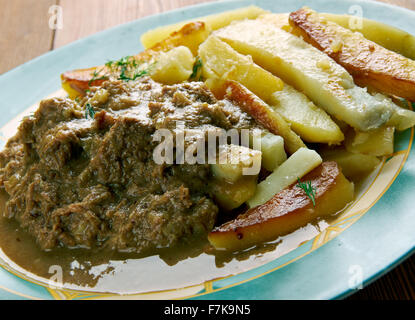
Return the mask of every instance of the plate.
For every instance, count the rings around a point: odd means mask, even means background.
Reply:
[[[415,191],[415,156],[412,146],[414,129],[397,134],[394,154],[384,159],[379,168],[368,178],[360,189],[357,201],[323,231],[312,236],[310,240],[303,242],[293,251],[275,256],[265,255],[248,265],[232,263],[225,273],[207,276],[200,270],[193,272],[191,263],[173,277],[167,271],[165,279],[184,278],[188,282],[180,284],[174,282],[165,288],[156,285],[151,289],[127,288],[128,277],[119,283],[126,286],[123,295],[112,294],[110,289],[92,290],[55,287],[33,275],[29,276],[13,264],[4,254],[0,254],[0,299],[100,299],[104,298],[153,299],[183,298],[192,299],[336,299],[345,297],[384,274],[411,254],[415,247],[415,210],[411,199]],[[103,64],[107,61],[142,51],[138,37],[146,31],[155,27],[253,4],[274,12],[289,12],[306,5],[320,12],[349,13],[362,12],[364,17],[384,22],[415,34],[415,13],[405,9],[371,1],[332,1],[328,0],[290,1],[260,0],[254,1],[239,0],[210,3],[181,9],[145,18],[107,30],[48,53],[0,76],[0,108],[2,115],[0,122],[0,149],[3,145],[23,113],[43,98],[59,90],[60,82],[59,76],[63,71]],[[148,260],[147,277],[151,279],[152,262]]]

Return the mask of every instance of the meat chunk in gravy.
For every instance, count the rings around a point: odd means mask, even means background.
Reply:
[[[252,118],[226,100],[218,101],[202,83],[187,83],[170,86],[163,86],[146,77],[138,81],[125,82],[108,80],[101,88],[93,88],[81,102],[55,98],[42,101],[37,111],[22,121],[16,136],[9,141],[5,149],[0,155],[0,186],[10,195],[4,215],[18,221],[37,241],[43,250],[57,247],[82,248],[108,247],[117,250],[130,250],[138,252],[172,246],[179,242],[190,241],[196,237],[204,237],[213,229],[219,209],[212,200],[207,183],[210,176],[210,169],[208,164],[156,164],[153,158],[153,151],[159,143],[152,138],[158,129],[175,129],[178,122],[187,129],[196,129],[205,134],[210,130],[251,128],[256,126]],[[92,114],[85,109],[90,107],[94,110]]]

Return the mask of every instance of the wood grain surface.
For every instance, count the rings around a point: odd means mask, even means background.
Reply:
[[[217,1],[215,0],[67,0],[0,0],[0,47],[1,51],[0,68],[0,74],[12,69],[17,66],[42,54],[99,31],[146,16],[194,4]],[[347,298],[353,300],[373,300],[400,299],[415,300],[415,256],[414,256],[372,284]],[[49,29],[49,22],[50,18],[49,9],[53,5],[60,5],[63,10],[63,28],[55,30]],[[385,3],[393,4],[415,10],[415,0],[376,0]]]

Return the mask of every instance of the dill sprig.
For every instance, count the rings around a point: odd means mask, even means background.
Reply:
[[[196,57],[196,61],[193,67],[193,71],[190,77],[191,80],[195,80],[198,74],[199,74],[199,70],[203,67],[203,63],[200,57]],[[201,77],[200,76],[198,80],[200,80]]]
[[[306,194],[310,199],[315,207],[316,204],[316,199],[315,201],[316,195],[316,189],[312,186],[311,181],[301,182],[300,178],[296,178],[298,179],[298,183],[297,187],[303,189]]]
[[[109,69],[112,74],[118,74],[117,79],[128,82],[129,81],[133,81],[149,73],[150,71],[143,69],[138,68],[143,64],[133,56],[125,56],[120,59],[115,61],[111,60],[106,62],[105,66]]]
[[[108,75],[105,75],[99,76],[100,74],[104,69],[99,70],[101,71],[94,70],[94,72],[92,74],[92,78],[89,80],[88,85],[89,86],[91,86],[94,81],[99,80],[105,80],[109,79]]]
[[[86,103],[85,108],[85,118],[87,119],[89,118],[94,119],[95,113],[94,109],[93,108],[90,103]]]

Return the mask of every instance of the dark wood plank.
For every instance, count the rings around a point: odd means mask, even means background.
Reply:
[[[50,7],[56,3],[56,0],[0,0],[0,46],[1,50],[0,69],[1,74],[50,50],[52,45],[53,34],[53,30],[49,28],[49,20],[50,16],[48,12]]]

